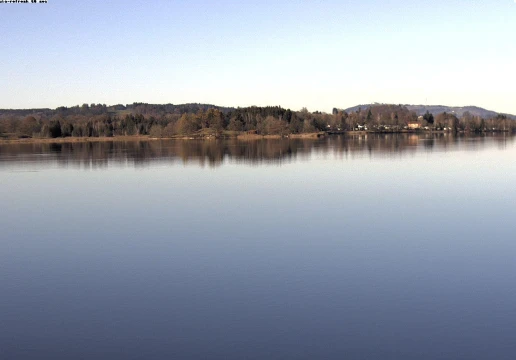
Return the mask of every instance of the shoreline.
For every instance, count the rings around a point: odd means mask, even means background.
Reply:
[[[290,134],[286,135],[269,135],[247,134],[240,134],[235,137],[239,140],[251,140],[274,139],[315,139],[323,137],[327,135],[325,132],[317,132],[313,133]]]
[[[124,141],[149,141],[172,140],[204,140],[227,139],[247,140],[278,139],[317,139],[326,135],[325,133],[322,132],[318,133],[292,134],[284,136],[280,135],[268,135],[246,134],[241,134],[229,136],[223,136],[219,137],[211,136],[200,136],[195,134],[183,136],[165,137],[152,137],[148,135],[112,136],[114,137],[70,137],[48,138],[12,138],[0,139],[0,144],[34,144],[57,143],[74,143],[97,142]]]
[[[149,135],[134,135],[106,137],[76,137],[42,138],[0,138],[0,144],[36,144],[59,143],[75,143],[98,142],[133,141],[150,141],[173,140],[203,140],[234,139],[244,141],[269,140],[290,139],[316,140],[331,135],[346,135],[348,136],[374,134],[414,134],[418,135],[427,134],[453,134],[452,131],[438,131],[400,131],[396,132],[362,131],[325,132],[321,132],[281,135],[261,135],[244,133],[218,136],[193,134],[191,135],[179,135],[171,137],[152,137]],[[481,134],[506,133],[509,131],[489,131]],[[476,134],[476,133],[460,131],[459,134]]]
[[[121,141],[133,141],[137,140],[140,141],[160,140],[157,138],[152,138],[147,135],[135,135],[133,136],[125,136],[103,137],[71,137],[49,138],[30,138],[8,139],[0,139],[0,144],[25,144],[48,143],[69,143],[98,142]]]

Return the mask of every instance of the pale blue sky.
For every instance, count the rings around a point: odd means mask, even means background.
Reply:
[[[69,1],[49,0],[49,4],[0,4],[0,53],[4,55],[0,74],[0,108],[17,108],[70,106],[85,103],[125,104],[134,102],[165,103],[201,102],[227,106],[280,105],[297,110],[304,106],[311,110],[330,111],[334,107],[344,107],[373,102],[457,105],[477,105],[501,112],[516,113],[516,4],[514,0],[437,0],[419,1],[386,0],[238,1],[181,1],[81,0]]]

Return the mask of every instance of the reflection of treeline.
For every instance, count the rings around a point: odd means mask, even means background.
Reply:
[[[285,135],[329,130],[336,131],[343,131],[366,128],[377,131],[394,131],[406,129],[408,125],[417,123],[418,127],[439,130],[475,132],[514,130],[516,123],[501,115],[491,119],[484,119],[466,112],[460,119],[453,114],[444,113],[435,115],[429,114],[419,117],[404,106],[398,105],[377,105],[348,113],[335,109],[332,114],[317,112],[310,112],[305,109],[294,111],[277,106],[236,108],[227,108],[201,104],[167,105],[157,105],[137,103],[128,106],[118,105],[108,107],[100,104],[85,105],[68,108],[24,110],[0,110],[0,135],[15,137],[55,138],[62,137],[103,137],[137,135],[149,135],[153,137],[167,137],[191,135],[219,137],[224,134],[235,133],[244,131],[263,135]]]
[[[474,137],[458,136],[438,133],[421,135],[411,134],[373,134],[349,136],[341,135],[315,140],[291,139],[277,139],[254,141],[241,141],[234,139],[204,141],[200,140],[186,141],[165,140],[147,141],[113,141],[54,143],[21,143],[0,145],[0,159],[17,161],[23,160],[34,161],[56,161],[60,164],[89,167],[102,167],[111,164],[129,164],[142,165],[154,162],[172,163],[176,162],[206,164],[213,166],[222,164],[224,160],[253,164],[287,162],[294,159],[298,160],[307,159],[313,154],[331,154],[337,156],[373,156],[387,157],[413,153],[419,151],[466,149],[485,145],[489,141],[499,141],[502,146],[508,141],[512,141],[513,137],[478,136]]]
[[[139,164],[151,162],[179,162],[184,163],[195,162],[203,164],[217,165],[222,163],[224,159],[240,161],[248,163],[277,162],[298,154],[304,154],[308,155],[313,145],[313,141],[297,139],[288,140],[284,139],[275,139],[259,141],[242,141],[234,139],[206,141],[199,140],[187,141],[165,140],[148,141],[144,140],[55,143],[17,143],[0,145],[0,157],[11,160],[35,160],[29,158],[34,156],[36,161],[57,161],[62,164],[89,165],[125,164],[130,161]],[[44,158],[35,154],[45,154]]]

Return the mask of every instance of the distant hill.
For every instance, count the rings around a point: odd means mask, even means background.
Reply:
[[[458,118],[462,117],[465,112],[468,112],[474,116],[478,116],[482,118],[487,119],[495,117],[500,114],[494,111],[488,110],[480,107],[474,106],[457,107],[437,105],[404,105],[411,111],[415,111],[419,115],[423,115],[427,111],[435,115],[445,112],[455,114]],[[516,119],[516,115],[507,114],[503,114],[509,118]]]
[[[456,107],[452,106],[434,105],[412,105],[404,104],[400,106],[406,107],[410,111],[415,112],[418,116],[426,113],[426,111],[430,112],[435,116],[438,114],[445,112],[455,114],[458,118],[462,117],[465,112],[468,112],[474,116],[479,116],[482,118],[487,119],[495,117],[500,114],[505,115],[511,119],[516,120],[516,115],[500,113],[475,106]],[[354,112],[360,109],[364,110],[370,107],[378,106],[384,104],[374,103],[372,104],[367,104],[359,105],[345,109],[343,110],[349,113],[350,112]]]
[[[225,107],[208,104],[191,103],[183,104],[160,104],[134,103],[132,104],[122,105],[122,104],[107,106],[104,104],[87,104],[68,107],[62,106],[55,109],[44,108],[26,109],[0,109],[0,116],[12,115],[15,116],[25,116],[38,114],[48,116],[59,115],[63,116],[74,115],[97,115],[109,113],[114,114],[120,114],[137,113],[146,115],[148,114],[171,113],[179,114],[188,113],[196,113],[199,111],[206,111],[211,108],[217,109],[223,113],[227,113],[235,110],[235,107]]]

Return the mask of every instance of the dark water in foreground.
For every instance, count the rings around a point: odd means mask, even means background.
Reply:
[[[0,145],[0,359],[514,359],[516,352],[516,272],[515,211],[516,147],[513,137],[454,137],[447,135],[421,137],[405,136],[332,137],[318,141],[196,142],[179,141],[41,145]]]

